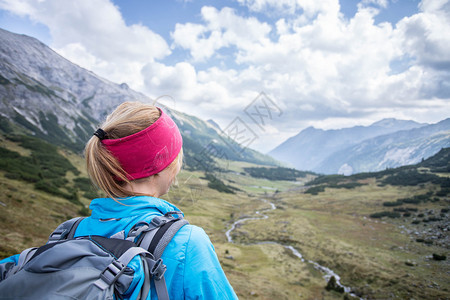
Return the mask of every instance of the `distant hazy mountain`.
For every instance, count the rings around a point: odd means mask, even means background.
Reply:
[[[324,161],[334,153],[347,148],[368,139],[378,136],[391,133],[402,130],[406,130],[420,127],[426,125],[411,121],[391,119],[384,119],[369,126],[358,126],[335,130],[325,130],[309,127],[303,130],[297,135],[290,138],[268,153],[278,160],[286,162],[300,170],[308,170],[318,172],[324,172],[321,166]],[[330,173],[337,172],[341,166]]]
[[[18,128],[22,132],[42,138],[55,144],[62,145],[80,151],[99,123],[119,104],[125,101],[140,101],[154,103],[148,97],[129,88],[126,83],[116,84],[102,78],[72,63],[59,55],[42,43],[31,37],[16,34],[0,29],[0,130],[7,133]],[[205,153],[234,160],[240,160],[265,164],[278,164],[270,157],[249,149],[243,149],[234,144],[232,149],[210,124],[192,116],[165,108],[179,126],[184,139],[184,149],[188,163],[192,166],[196,160],[201,161]]]
[[[335,152],[329,156],[315,169],[319,172],[328,174],[333,173],[340,173],[344,174],[383,170],[387,168],[392,168],[404,165],[416,164],[422,160],[434,155],[443,148],[450,147],[450,117],[438,123],[408,130],[404,130],[389,134],[380,136],[366,140],[348,148]]]

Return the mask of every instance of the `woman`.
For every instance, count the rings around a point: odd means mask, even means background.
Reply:
[[[92,215],[81,222],[74,236],[94,235],[109,236],[124,230],[126,235],[133,225],[141,221],[150,222],[153,217],[163,215],[170,211],[180,211],[177,207],[159,198],[168,192],[170,187],[181,168],[183,155],[181,135],[176,125],[170,117],[157,107],[137,102],[127,102],[122,104],[111,114],[88,142],[85,151],[88,173],[93,181],[109,198],[95,199],[91,202]],[[168,270],[164,274],[170,299],[238,299],[222,269],[209,238],[201,228],[191,225],[185,225],[176,234],[164,251],[162,258]],[[157,298],[153,289],[151,298]]]
[[[92,216],[82,220],[75,232],[75,237],[95,235],[109,237],[118,235],[127,236],[131,228],[140,221],[150,223],[153,218],[174,211],[182,212],[173,205],[159,198],[167,192],[181,168],[183,155],[181,135],[176,125],[170,117],[157,107],[137,102],[127,102],[122,104],[111,114],[88,142],[85,151],[88,172],[93,182],[109,197],[94,199],[91,203]],[[238,299],[224,274],[209,238],[201,228],[191,225],[184,225],[175,235],[165,249],[161,257],[167,269],[164,275],[170,299]],[[125,299],[137,299],[143,282],[144,274],[140,271],[135,275],[130,288],[124,295]],[[5,265],[18,264],[18,256],[16,255],[1,261]],[[157,294],[152,284],[151,298],[156,300]]]

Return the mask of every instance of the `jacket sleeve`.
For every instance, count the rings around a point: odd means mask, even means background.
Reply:
[[[218,259],[213,246],[209,238],[203,229],[193,226],[186,250],[184,278],[184,285],[185,299],[238,299],[223,270]]]

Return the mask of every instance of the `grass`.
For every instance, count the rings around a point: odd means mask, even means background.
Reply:
[[[25,157],[30,157],[32,152],[30,149],[27,149],[19,146],[18,143],[13,142],[1,135],[0,136],[0,140],[2,144],[2,147],[6,148],[12,151],[16,152]]]
[[[52,230],[60,223],[67,219],[74,217],[78,215],[79,206],[73,204],[66,200],[35,190],[33,184],[21,182],[3,177],[4,172],[0,172],[0,200],[4,205],[0,206],[0,253],[1,257],[9,256],[17,253],[26,248],[44,244]]]

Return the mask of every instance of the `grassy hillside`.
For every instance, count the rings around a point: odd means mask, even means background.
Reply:
[[[184,213],[191,224],[202,226],[210,236],[223,267],[240,299],[340,299],[352,297],[335,291],[327,291],[323,272],[319,271],[310,260],[331,269],[341,277],[341,283],[352,288],[353,293],[368,299],[444,299],[450,296],[448,260],[435,260],[448,255],[448,234],[443,229],[448,227],[448,209],[450,205],[445,183],[450,176],[447,169],[439,167],[449,161],[444,158],[435,158],[415,167],[388,170],[384,173],[358,174],[350,177],[338,176],[317,177],[313,174],[295,174],[297,181],[264,179],[271,174],[279,178],[281,169],[269,170],[264,166],[247,163],[216,160],[218,167],[207,177],[204,172],[183,170],[178,177],[178,182],[164,198],[178,206]],[[64,176],[64,184],[59,188],[61,192],[75,191],[80,203],[75,203],[63,196],[36,189],[35,183],[8,175],[12,170],[0,170],[0,255],[4,257],[18,252],[23,248],[44,244],[50,232],[62,221],[80,214],[90,198],[81,187],[86,183],[78,178],[86,178],[83,159],[69,151],[56,148],[55,153],[71,164]],[[36,150],[28,148],[20,141],[2,137],[2,147],[22,157],[32,158]],[[422,178],[413,184],[396,181],[405,170],[410,170],[413,175],[422,174]],[[235,221],[249,217],[261,218],[240,223],[231,233],[234,243],[228,242],[226,232]],[[373,214],[384,211],[397,212],[400,218],[370,218]],[[283,246],[292,246],[303,255],[304,262]],[[315,178],[314,185],[304,187],[304,183]],[[286,169],[285,177],[292,180],[292,172]],[[224,193],[223,187],[230,189],[233,193]],[[385,205],[390,202],[401,203],[395,206]],[[399,199],[420,199],[405,202]],[[277,207],[272,211],[270,201]],[[306,192],[315,187],[315,192]]]
[[[45,242],[52,230],[63,221],[76,216],[89,214],[88,204],[91,196],[96,196],[97,193],[88,180],[86,172],[83,168],[83,161],[81,157],[67,150],[63,150],[36,138],[19,135],[13,135],[7,136],[1,135],[0,179],[0,254],[2,258],[16,253],[23,248],[39,245]]]
[[[234,235],[237,242],[245,244],[270,241],[293,246],[308,260],[314,261],[333,270],[341,276],[341,282],[353,289],[354,294],[368,299],[446,299],[450,296],[448,252],[449,244],[448,230],[450,201],[447,190],[450,173],[439,166],[448,164],[448,149],[444,149],[436,156],[417,165],[375,173],[359,174],[352,176],[323,176],[311,181],[315,186],[293,188],[265,198],[276,205],[276,209],[265,213],[269,218],[248,221],[238,228]],[[280,245],[261,244],[248,247],[274,255],[283,279],[285,290],[271,295],[287,299],[300,294],[303,299],[328,298],[341,298],[345,296],[336,292],[326,292],[320,288],[320,281],[312,264],[301,263],[288,251]],[[253,272],[260,273],[268,265],[263,264],[256,266]],[[389,217],[375,216],[381,212],[390,212]],[[255,280],[251,279],[253,285],[259,285]]]

